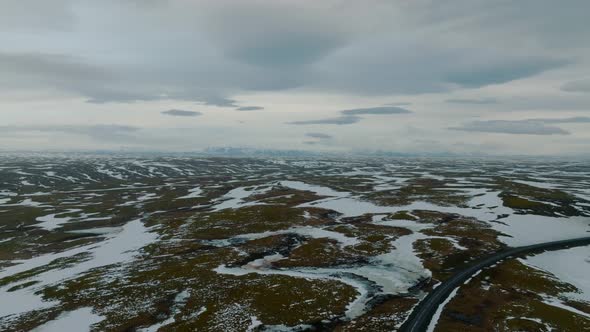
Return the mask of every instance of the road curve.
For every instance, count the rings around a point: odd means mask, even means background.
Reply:
[[[501,251],[479,260],[470,266],[458,272],[443,282],[426,296],[415,308],[407,320],[400,328],[400,332],[421,332],[426,331],[434,314],[438,308],[447,298],[455,288],[459,287],[466,281],[476,273],[484,268],[488,267],[507,257],[523,254],[528,254],[540,251],[555,250],[578,246],[590,245],[590,236],[580,238],[548,242],[526,246],[510,248]]]

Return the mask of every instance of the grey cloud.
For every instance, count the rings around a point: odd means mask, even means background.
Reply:
[[[341,116],[339,117],[329,118],[323,119],[298,121],[288,122],[288,124],[299,125],[318,125],[322,124],[339,125],[344,125],[353,124],[359,122],[363,118],[356,116]]]
[[[552,124],[553,123],[562,123],[560,124],[567,123],[590,123],[590,117],[570,117],[568,118],[547,118],[533,119],[529,121],[532,121],[546,123]]]
[[[575,48],[588,46],[589,42],[585,37],[587,33],[587,13],[590,9],[590,4],[584,0],[571,0],[566,7],[552,0],[522,0],[517,2],[509,1],[501,1],[459,0],[443,2],[432,0],[412,2],[410,10],[422,23],[436,25],[453,24],[458,28],[463,30],[465,34],[477,34],[483,31],[488,38],[482,43],[489,43],[493,39],[494,43],[511,45],[522,47],[523,41],[522,36],[527,35],[526,43],[533,43],[546,48],[554,47],[558,49],[564,47]],[[464,19],[470,17],[469,21]]]
[[[212,106],[225,107],[237,107],[236,102],[235,100],[217,96],[208,96],[210,97],[201,98],[203,103],[203,104]]]
[[[0,56],[0,93],[8,99],[26,99],[29,93],[36,98],[81,97],[95,103],[161,100],[180,100],[233,108],[251,104],[246,100],[232,100],[267,91],[295,91],[296,97],[325,94],[346,95],[342,100],[410,100],[427,105],[433,96],[399,96],[405,94],[447,92],[530,78],[517,89],[501,88],[502,105],[490,107],[489,113],[527,109],[538,118],[543,111],[568,109],[582,115],[587,111],[589,93],[544,93],[558,78],[581,79],[571,73],[586,73],[588,66],[590,43],[587,20],[590,4],[587,0],[571,0],[567,5],[553,0],[489,1],[482,0],[356,1],[342,0],[318,1],[244,1],[110,0],[96,2],[69,0],[7,0],[0,2],[0,39],[4,41]],[[299,124],[352,124],[372,115],[335,113],[334,118],[295,122]],[[558,122],[541,122],[537,121],[518,125],[559,133]],[[62,131],[87,135],[102,135],[108,128],[78,129],[61,127]],[[564,84],[563,91],[588,92],[583,80]],[[536,84],[535,76],[554,69],[557,74],[544,77],[550,84]],[[219,144],[236,138],[231,128],[216,139]],[[410,138],[393,135],[391,141],[378,144],[401,145]],[[28,121],[13,111],[7,123]],[[136,136],[135,132],[110,128],[118,135]],[[441,119],[425,119],[425,127],[435,126]],[[483,90],[451,96],[481,96]],[[451,110],[444,115],[457,119],[462,113]],[[372,143],[343,139],[352,146]],[[64,114],[78,101],[64,104]],[[261,131],[251,135],[257,139],[269,133]],[[268,93],[270,105],[275,101],[275,93]],[[279,143],[291,139],[292,135],[284,135]],[[455,100],[463,105],[476,102]],[[328,105],[334,99],[327,99],[322,103]],[[85,107],[94,111],[103,107]],[[521,128],[503,131],[526,131]],[[569,140],[581,139],[574,134]],[[431,137],[441,134],[434,130]],[[236,122],[228,118],[228,125]]]
[[[570,60],[539,55],[533,58],[525,56],[513,55],[507,52],[490,52],[482,49],[438,48],[431,45],[420,44],[415,41],[384,37],[349,45],[314,65],[315,71],[310,74],[314,79],[306,83],[318,89],[336,90],[359,94],[375,95],[394,94],[413,94],[451,91],[460,88],[477,88],[493,84],[499,84],[533,76],[548,70],[558,68],[571,63]],[[367,48],[374,52],[366,52]]]
[[[537,111],[542,110],[559,112],[560,111],[587,111],[590,104],[590,94],[579,93],[573,94],[565,94],[558,91],[550,93],[545,93],[541,94],[535,93],[528,95],[507,96],[502,98],[502,107],[495,109],[499,111],[517,111],[524,110]]]
[[[59,132],[69,134],[89,136],[94,139],[106,141],[114,141],[133,138],[132,134],[137,132],[141,129],[133,126],[110,124],[102,124],[98,125],[91,125],[87,126],[83,125],[78,126],[72,125],[50,126],[14,126],[10,127],[6,126],[0,127],[0,132],[7,134],[34,132],[45,132],[43,133]]]
[[[554,124],[590,123],[590,117],[569,117],[567,118],[540,118],[511,121],[503,120],[475,121],[459,127],[449,128],[456,130],[472,131],[491,132],[515,134],[550,135],[558,134],[563,135],[567,135],[569,132],[558,127],[550,126]]]
[[[243,106],[236,109],[239,111],[250,111],[263,110],[264,108],[265,107],[255,106]]]
[[[561,90],[569,92],[590,92],[590,79],[583,79],[585,80],[580,80],[568,82],[564,84],[561,88]]]
[[[14,87],[18,88],[22,87],[50,85],[64,88],[81,92],[85,86],[96,82],[103,83],[111,78],[110,74],[105,70],[99,67],[87,64],[72,56],[35,53],[0,53],[0,70],[3,74],[0,78],[0,86],[7,88]]]
[[[514,121],[504,120],[475,121],[465,124],[460,127],[454,127],[448,128],[453,130],[495,133],[516,134],[539,135],[567,135],[571,133],[561,128],[549,125],[548,124],[586,123],[590,123],[590,117],[571,117],[569,118],[555,118],[557,119],[546,118],[519,120]]]
[[[563,36],[582,35],[588,31],[584,13],[589,3],[580,1],[570,7],[545,0],[542,6],[530,1],[494,5],[481,1],[452,1],[443,5],[431,0],[404,4],[375,1],[366,6],[347,1],[332,3],[259,1],[249,5],[238,1],[165,2],[161,1],[140,2],[105,1],[98,4],[60,0],[59,13],[48,12],[52,21],[74,14],[71,33],[58,38],[48,33],[24,39],[14,35],[15,49],[68,50],[82,49],[86,51],[64,56],[37,54],[20,54],[10,59],[0,53],[0,87],[21,90],[44,88],[80,95],[95,103],[167,99],[189,100],[222,107],[238,107],[230,97],[245,91],[274,91],[301,87],[313,91],[362,95],[381,95],[451,91],[458,88],[475,88],[532,76],[571,63],[567,59],[555,58],[555,54],[577,54],[555,47],[546,38],[563,43]],[[539,47],[516,49],[512,43],[521,45],[523,39],[534,40]],[[544,19],[543,12],[555,13],[563,22]],[[567,43],[568,47],[580,47],[581,37]],[[103,15],[113,16],[108,26],[100,20]],[[116,50],[106,57],[104,50]],[[88,58],[76,57],[83,54],[93,54]],[[0,6],[0,19],[4,9],[10,6]],[[467,23],[462,19],[468,15],[472,18]],[[357,21],[346,20],[354,15]],[[502,34],[505,27],[511,34]]]
[[[302,125],[319,124],[329,124],[344,125],[356,123],[364,119],[358,115],[382,115],[405,114],[413,113],[406,109],[398,107],[390,106],[381,106],[383,107],[362,108],[345,110],[339,111],[342,115],[339,117],[315,120],[311,120],[290,122],[288,124]]]
[[[57,89],[70,93],[86,97],[88,102],[93,103],[124,102],[145,101],[163,99],[172,99],[196,101],[206,105],[222,107],[238,107],[235,100],[219,95],[235,84],[227,81],[216,85],[211,79],[206,88],[202,88],[198,80],[186,81],[184,77],[191,73],[174,73],[174,69],[165,67],[158,68],[161,64],[154,65],[152,69],[146,71],[142,68],[132,67],[118,68],[97,65],[84,58],[65,55],[37,53],[0,53],[0,85],[5,91],[47,88],[53,90]],[[159,77],[154,77],[154,72]]]
[[[302,143],[309,145],[329,145],[332,143],[331,140],[333,136],[327,134],[315,132],[310,132],[312,133],[306,133],[305,136],[309,138],[315,139],[316,140],[311,140],[305,141]]]
[[[262,34],[252,38],[251,44],[231,50],[230,55],[246,63],[261,66],[300,66],[312,63],[326,54],[339,45],[339,41],[332,39],[330,35],[316,35],[311,31],[296,31],[296,28],[289,32],[273,31],[275,29],[266,29],[274,32],[271,34]]]
[[[30,76],[38,75],[40,77],[45,77],[53,75],[65,74],[69,79],[107,78],[108,74],[103,72],[101,68],[89,65],[82,62],[72,56],[52,54],[34,53],[0,53],[0,67],[3,73],[12,75],[19,74]],[[58,81],[57,76],[54,80]]]
[[[483,105],[488,104],[496,104],[500,102],[497,99],[493,98],[483,98],[479,99],[448,99],[444,102],[450,103],[465,104],[479,104]]]
[[[327,134],[321,133],[306,133],[307,138],[308,137],[320,139],[328,139],[332,138],[332,136]]]
[[[174,109],[170,109],[172,110],[163,111],[160,113],[167,115],[174,116],[189,117],[193,117],[202,115],[202,113],[197,111],[190,111]]]
[[[364,108],[345,110],[341,111],[342,114],[347,115],[379,115],[400,114],[407,114],[412,112],[406,109],[398,107],[390,106],[384,106],[382,107]]]
[[[311,120],[290,122],[287,124],[303,125],[320,124],[324,124],[347,125],[356,123],[364,119],[358,115],[382,115],[405,114],[413,113],[406,109],[398,107],[390,106],[384,106],[382,107],[362,108],[345,110],[339,111],[342,115],[339,117],[315,120]]]
[[[309,10],[308,6],[294,5],[287,2],[255,2],[245,3],[237,1],[226,3],[220,2],[216,4],[205,6],[205,10],[210,10],[208,17],[204,17],[205,28],[214,38],[214,43],[220,47],[233,59],[251,65],[266,67],[299,67],[313,62],[328,54],[334,49],[343,44],[347,36],[334,28],[336,21],[329,15],[322,15],[316,11]]]
[[[131,134],[136,132],[140,130],[140,128],[132,126],[120,125],[93,125],[91,126],[63,126],[58,130],[68,133],[72,133],[76,134],[87,135],[93,138],[103,140],[111,140],[116,139],[127,138],[131,136]]]
[[[28,0],[3,0],[0,12],[0,26],[4,31],[9,30],[23,30],[27,31],[36,30],[46,30],[48,29],[61,31],[73,28],[75,21],[75,16],[72,9],[72,5],[76,2],[73,0],[54,0],[50,2],[46,1]]]
[[[90,64],[81,58],[67,55],[36,53],[0,53],[0,71],[4,73],[0,77],[0,87],[5,90],[34,89],[47,88],[56,89],[86,97],[89,103],[102,103],[115,101],[122,102],[159,99],[158,92],[151,87],[139,84],[135,85],[109,68]]]
[[[484,64],[474,67],[464,66],[464,68],[448,74],[446,78],[448,82],[460,85],[464,87],[470,87],[475,88],[493,84],[499,84],[536,75],[548,70],[564,66],[571,63],[571,61],[560,59],[555,59],[540,57],[530,58],[521,58],[507,59],[502,62]]]

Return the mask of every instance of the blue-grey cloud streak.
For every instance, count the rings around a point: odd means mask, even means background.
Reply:
[[[406,114],[413,113],[410,111],[403,108],[392,106],[384,106],[380,107],[362,108],[343,110],[339,112],[343,115],[338,117],[312,120],[308,120],[289,122],[289,124],[300,125],[316,125],[320,124],[343,125],[347,125],[357,123],[364,119],[359,115],[383,115]]]
[[[265,107],[255,106],[241,106],[243,107],[239,107],[235,110],[242,111],[252,111],[263,110],[264,108]]]
[[[173,109],[169,110],[160,112],[165,115],[173,116],[188,117],[193,117],[202,115],[202,113],[197,111],[190,111],[184,110]]]
[[[476,121],[470,122],[458,127],[452,127],[448,129],[454,130],[489,133],[517,134],[530,135],[568,135],[571,133],[559,127],[550,125],[553,124],[586,123],[590,123],[590,117],[572,117],[568,118],[545,118],[518,120],[498,120]]]

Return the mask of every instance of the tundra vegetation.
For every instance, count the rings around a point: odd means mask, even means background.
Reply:
[[[582,236],[590,231],[590,164],[581,162],[518,160],[375,159],[355,160],[256,159],[234,158],[17,155],[11,153],[0,158],[0,330],[25,331],[68,319],[76,330],[117,331],[306,331],[388,331],[397,329],[427,292],[471,262],[507,247]],[[590,329],[590,287],[561,277],[528,261],[529,257],[514,257],[486,269],[462,286],[442,309],[434,331],[545,330],[578,331]],[[585,259],[571,256],[573,265],[590,273],[589,251]]]

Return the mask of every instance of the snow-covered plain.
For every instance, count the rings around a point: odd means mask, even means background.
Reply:
[[[522,261],[529,266],[548,272],[555,276],[559,279],[575,286],[581,292],[577,293],[566,293],[564,296],[574,299],[590,302],[590,246],[586,246],[547,252],[528,257]]]
[[[436,162],[426,166],[423,161],[383,162],[300,160],[234,161],[221,165],[206,159],[172,158],[139,160],[95,157],[78,170],[70,168],[80,160],[42,162],[30,165],[28,160],[21,166],[0,167],[0,176],[8,174],[9,189],[0,189],[0,213],[30,209],[35,211],[30,224],[0,222],[0,246],[8,246],[20,241],[67,234],[89,236],[89,243],[67,238],[60,246],[37,252],[33,243],[27,248],[33,257],[10,259],[0,266],[0,281],[31,271],[40,271],[0,286],[0,327],[6,326],[20,315],[35,311],[60,307],[60,301],[44,301],[39,290],[81,277],[100,268],[115,267],[108,272],[123,278],[126,266],[142,258],[142,249],[161,240],[159,230],[169,242],[186,240],[185,234],[170,234],[169,226],[152,217],[147,225],[143,216],[170,212],[166,211],[144,211],[146,204],[167,200],[174,201],[170,206],[175,209],[194,198],[204,199],[209,190],[225,188],[219,195],[196,207],[200,213],[178,229],[184,230],[208,213],[271,204],[254,198],[267,193],[278,187],[313,193],[321,198],[294,206],[309,220],[311,208],[337,212],[332,216],[333,224],[345,223],[347,218],[369,215],[368,223],[382,227],[392,227],[409,230],[410,234],[391,239],[391,251],[370,257],[367,263],[351,266],[274,268],[273,263],[289,258],[277,252],[256,258],[240,266],[219,265],[213,270],[219,275],[285,275],[295,278],[336,280],[357,289],[356,298],[346,307],[345,318],[354,320],[370,310],[370,301],[378,294],[406,295],[413,286],[433,275],[425,266],[414,245],[416,241],[428,239],[447,239],[457,251],[468,250],[453,236],[426,234],[436,225],[419,220],[392,219],[390,214],[402,212],[412,215],[413,211],[422,210],[461,215],[482,221],[501,234],[499,240],[510,247],[582,236],[590,231],[590,207],[589,174],[576,164],[573,170],[535,167],[527,164],[512,167],[480,161],[447,165]],[[552,216],[524,213],[505,206],[502,198],[503,188],[494,183],[496,177],[541,190],[561,190],[577,198],[578,216]],[[536,255],[523,260],[527,265],[546,271],[578,288],[580,293],[563,294],[565,297],[590,302],[590,260],[589,247],[581,247]],[[275,235],[294,234],[306,239],[332,239],[342,248],[353,247],[361,243],[360,238],[338,232],[321,225],[294,225],[283,229],[240,234],[222,239],[202,240],[202,244],[223,248]],[[441,204],[417,197],[407,204],[393,205],[380,204],[364,197],[369,191],[396,195],[414,179],[443,183],[438,191],[459,193],[471,198],[459,205]],[[39,331],[57,331],[66,326],[83,331],[105,319],[85,306],[59,314],[58,318],[38,327]],[[177,294],[167,317],[158,323],[141,329],[150,332],[173,323],[192,294],[188,289]],[[252,315],[249,329],[255,329],[265,324],[260,315]],[[196,318],[211,308],[203,307],[190,315],[181,316]],[[347,185],[346,181],[324,181],[328,179],[350,179],[362,189]],[[116,211],[135,214],[132,218],[122,220]],[[557,299],[546,299],[554,305],[565,305]],[[96,212],[93,207],[105,205],[104,211]],[[34,281],[30,286],[13,288]],[[291,328],[277,325],[276,330]]]

